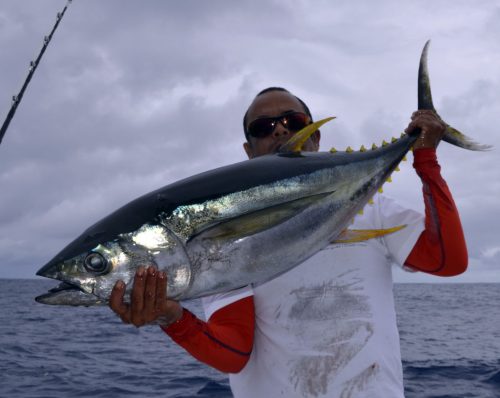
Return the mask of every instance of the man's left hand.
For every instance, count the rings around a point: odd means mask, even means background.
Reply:
[[[417,129],[422,130],[418,138],[415,142],[412,148],[415,150],[423,148],[437,148],[437,147],[445,132],[447,126],[437,114],[432,110],[418,110],[412,114],[411,121],[405,131],[408,135]]]

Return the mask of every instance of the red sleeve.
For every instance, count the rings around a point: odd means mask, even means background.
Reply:
[[[236,373],[242,370],[246,364],[252,351],[253,343],[255,318],[253,297],[247,297],[221,308],[215,312],[206,323],[184,308],[182,318],[174,324],[162,328],[175,342],[181,346],[197,359],[223,372],[230,373]]]
[[[464,236],[458,212],[447,185],[440,173],[440,167],[437,161],[435,149],[423,148],[414,152],[414,166],[423,183],[423,194],[425,206],[425,228],[404,264],[416,270],[442,276],[452,276],[460,274],[466,270],[468,261],[468,255]]]

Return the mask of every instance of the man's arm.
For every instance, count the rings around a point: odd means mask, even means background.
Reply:
[[[453,276],[464,272],[467,267],[468,259],[466,244],[458,212],[448,187],[440,173],[440,167],[437,161],[436,149],[445,130],[445,125],[433,111],[417,111],[412,116],[412,120],[405,132],[410,132],[417,128],[422,131],[414,146],[414,167],[423,184],[423,192],[425,208],[425,228],[404,264],[414,269],[441,276]]]
[[[164,272],[159,272],[153,267],[145,268],[140,266],[135,275],[130,304],[123,302],[125,286],[121,281],[117,282],[110,297],[110,306],[113,311],[118,314],[124,323],[130,323],[138,327],[153,323],[159,323],[161,327],[174,341],[185,349],[195,358],[223,372],[236,373],[242,370],[248,360],[253,347],[254,325],[255,319],[253,297],[247,297],[230,304],[216,311],[207,322],[202,321],[175,301],[167,299],[167,279]]]
[[[253,347],[254,327],[255,319],[253,297],[250,296],[239,300],[220,309],[213,314],[206,323],[185,309],[181,320],[167,327],[162,326],[163,330],[177,343],[197,359],[223,372],[230,373],[237,373],[242,370],[248,361]]]
[[[435,149],[429,148],[414,151],[414,166],[423,183],[423,193],[425,208],[425,228],[404,264],[414,269],[441,276],[453,276],[462,273],[466,270],[468,261],[467,249],[459,215],[451,194],[446,183],[440,173],[440,167],[437,161]]]

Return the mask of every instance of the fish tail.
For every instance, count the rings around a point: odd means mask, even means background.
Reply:
[[[420,60],[418,75],[418,110],[432,110],[436,112],[433,104],[427,62],[427,57],[430,40],[428,40],[423,49]],[[446,129],[443,140],[451,144],[465,149],[477,151],[483,151],[491,149],[493,146],[478,143],[473,140],[450,125],[446,124]]]

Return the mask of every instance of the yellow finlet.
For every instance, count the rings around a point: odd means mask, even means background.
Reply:
[[[358,151],[362,152],[366,152],[367,150],[364,145],[361,145],[360,150]]]
[[[381,186],[378,190],[379,193],[383,193],[383,189]]]
[[[348,146],[345,151],[345,152],[350,153],[354,152],[353,151],[353,149],[349,146]]]
[[[375,143],[373,143],[371,149],[374,150],[378,149],[378,148]]]
[[[331,243],[354,243],[364,241],[375,238],[379,238],[398,231],[406,227],[406,225],[402,225],[394,227],[385,229],[369,229],[365,230],[361,229],[346,229]]]
[[[386,182],[391,183],[392,182],[392,178],[389,176],[386,181]]]
[[[397,172],[401,171],[400,170],[399,166],[396,166],[395,171]]]
[[[374,203],[373,197],[372,199],[371,197],[368,201],[368,204],[373,205]]]
[[[402,161],[407,161],[407,157],[405,155],[402,159]]]
[[[332,147],[329,152],[332,153],[336,153],[337,151],[335,147]]]
[[[390,144],[384,140],[383,139],[382,146],[383,147],[387,146]]]
[[[394,137],[392,137],[391,142],[392,143],[396,143],[394,142],[398,141],[398,139]]]
[[[361,210],[359,210],[357,214],[359,215],[363,215],[364,211],[362,208]]]
[[[301,130],[292,136],[285,144],[281,146],[279,152],[298,152],[302,150],[302,147],[309,137],[317,131],[322,125],[335,118],[336,117],[330,117],[314,122],[306,126]]]

